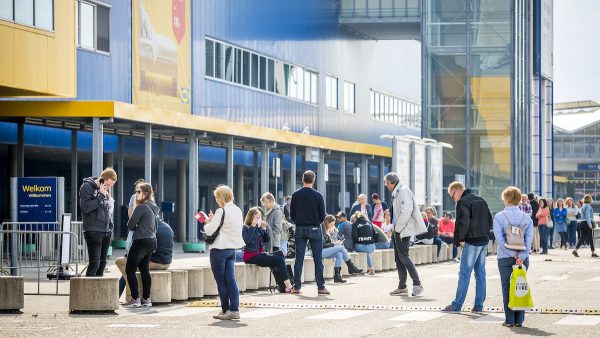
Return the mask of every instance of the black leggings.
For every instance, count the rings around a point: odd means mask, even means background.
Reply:
[[[127,258],[126,269],[125,267],[128,283],[131,291],[131,295],[133,299],[139,298],[138,283],[136,273],[138,267],[141,275],[143,291],[143,298],[147,300],[150,296],[151,282],[151,276],[149,270],[150,256],[156,248],[156,238],[146,238],[144,239],[140,239],[134,240],[128,253]]]
[[[271,268],[277,281],[281,283],[289,279],[286,268],[285,261],[284,257],[277,255],[262,253],[247,260],[245,264],[254,264],[258,266]]]
[[[593,237],[592,239],[592,230],[588,225],[587,221],[582,221],[580,225],[580,229],[581,235],[575,249],[579,249],[583,243],[588,242],[590,245],[591,251],[594,252],[595,250]]]

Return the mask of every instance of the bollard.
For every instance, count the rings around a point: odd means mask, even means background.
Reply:
[[[24,277],[20,276],[0,276],[0,311],[18,311],[24,308]]]
[[[234,267],[235,271],[235,277],[236,283],[238,287],[239,292],[245,292],[246,290],[246,264],[244,263],[235,263]]]
[[[218,295],[218,291],[216,282],[213,275],[212,270],[209,266],[202,270],[204,271],[203,280],[204,296],[216,296]]]
[[[334,271],[335,259],[327,258],[328,259],[323,259],[323,264],[324,268],[323,273],[323,277],[326,279],[330,279],[334,277]]]
[[[371,255],[372,262],[374,270],[377,272],[379,272],[383,271],[383,252],[380,250],[375,250]]]
[[[305,257],[303,267],[303,273],[302,273],[304,280],[304,282],[314,282],[315,280],[315,265],[312,257]]]
[[[431,256],[431,262],[434,263],[438,263],[438,258],[437,245],[432,245]]]
[[[426,254],[423,260],[424,265],[425,264],[431,264],[432,262],[432,245],[425,245],[422,247],[426,248],[422,251]]]
[[[391,269],[390,264],[390,258],[389,251],[392,249],[384,249],[386,250],[381,250],[382,254],[382,269],[383,271],[387,271]]]
[[[171,273],[171,300],[188,300],[188,286],[189,282],[188,281],[189,277],[188,275],[188,271],[184,270],[169,270]]]
[[[188,298],[202,298],[204,295],[204,274],[203,270],[206,268],[197,267],[195,268],[191,268],[187,269],[188,275]]]
[[[70,281],[69,310],[72,312],[111,312],[119,309],[118,299],[119,297],[118,293],[119,289],[118,282],[118,278],[114,277],[72,277]]]

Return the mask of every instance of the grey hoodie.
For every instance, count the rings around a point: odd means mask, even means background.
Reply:
[[[159,212],[159,209],[154,202],[150,200],[136,207],[127,225],[129,230],[133,231],[132,241],[134,241],[138,239],[155,238],[157,229],[156,216]]]

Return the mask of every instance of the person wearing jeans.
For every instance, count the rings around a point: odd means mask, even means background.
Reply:
[[[574,249],[577,239],[577,217],[579,210],[575,205],[572,198],[566,198],[567,210],[567,242],[570,249]]]
[[[540,241],[542,250],[541,254],[548,254],[548,234],[549,228],[548,230],[547,224],[549,220],[550,214],[547,201],[544,199],[539,199],[539,209],[537,213],[536,212],[536,217],[538,221],[538,226],[540,237]],[[550,230],[554,230],[552,227]]]
[[[84,237],[87,245],[89,261],[88,267],[86,271],[86,276],[91,277],[102,277],[106,266],[107,261],[106,259],[111,240],[112,232],[84,231]]]
[[[377,230],[375,230],[375,226],[368,220],[367,215],[359,211],[351,216],[352,228],[352,237],[355,244],[355,252],[362,252],[367,254],[367,264],[368,268],[367,272],[371,275],[375,274],[371,256],[375,249],[375,243],[378,236]]]
[[[301,287],[301,278],[305,253],[307,244],[310,244],[315,268],[315,277],[318,288],[318,295],[327,295],[331,293],[325,288],[325,282],[323,276],[323,263],[322,259],[323,241],[322,229],[320,225],[324,221],[326,214],[323,196],[317,191],[313,187],[316,176],[314,172],[308,170],[303,175],[303,187],[297,190],[293,193],[290,207],[290,216],[296,226],[295,235],[296,256],[294,267],[294,288],[291,293],[299,295]]]
[[[587,241],[589,243],[591,251],[591,258],[597,258],[598,256],[595,252],[594,239],[593,239],[594,217],[594,213],[592,207],[591,208],[592,199],[591,195],[585,195],[583,201],[584,203],[581,209],[581,219],[580,228],[581,236],[576,246],[574,251],[572,252],[575,257],[579,257],[577,250],[580,248],[583,243]]]
[[[458,284],[455,299],[443,311],[461,311],[469,286],[471,275],[474,269],[476,285],[476,294],[472,312],[481,313],[486,296],[486,273],[485,266],[489,240],[489,235],[493,225],[493,218],[486,201],[482,198],[472,193],[470,189],[466,189],[463,183],[457,181],[450,184],[448,188],[448,194],[456,203],[456,219],[454,237],[454,245],[463,247],[460,263]],[[521,197],[519,194],[519,202]]]

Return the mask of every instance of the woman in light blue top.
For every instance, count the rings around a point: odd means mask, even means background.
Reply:
[[[497,256],[502,289],[505,318],[504,326],[512,327],[516,326],[521,327],[523,323],[525,315],[525,311],[514,311],[508,308],[510,283],[510,277],[512,273],[514,265],[529,267],[529,255],[533,238],[533,221],[529,215],[521,211],[518,206],[521,199],[521,192],[518,188],[510,186],[502,192],[502,197],[505,207],[504,211],[497,213],[494,218],[493,223],[493,231],[498,245]],[[524,250],[513,250],[506,247],[507,239],[505,227],[509,225],[521,227],[524,234],[524,242],[525,246]]]
[[[563,199],[558,199],[556,203],[557,207],[553,211],[556,230],[559,234],[561,239],[561,244],[560,249],[564,248],[566,251],[567,247],[567,226],[566,222],[567,216],[567,210],[564,206],[564,202]]]
[[[577,251],[584,242],[589,242],[592,253],[592,257],[597,258],[598,256],[595,252],[594,241],[592,237],[592,230],[594,226],[593,216],[594,217],[592,206],[591,208],[592,199],[591,195],[586,195],[583,200],[584,203],[581,209],[581,222],[580,226],[581,236],[579,240],[573,253],[574,256],[579,257]]]

